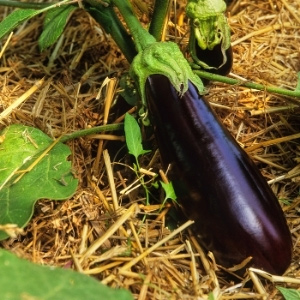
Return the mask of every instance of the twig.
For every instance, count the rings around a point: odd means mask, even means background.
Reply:
[[[254,36],[260,35],[263,33],[264,33],[280,29],[283,28],[290,27],[293,25],[289,22],[285,22],[282,24],[275,24],[256,31],[251,32],[248,34],[237,40],[232,42],[231,45],[234,46]]]
[[[13,35],[13,32],[11,32],[6,41],[3,47],[0,52],[0,60],[7,47]]]
[[[114,181],[113,170],[112,170],[110,157],[107,149],[106,148],[103,152],[103,156],[105,164],[108,177],[109,184],[112,196],[113,206],[115,211],[117,211],[119,207],[117,194],[115,185]]]
[[[283,142],[287,142],[292,140],[299,139],[300,137],[300,133],[296,133],[298,134],[295,134],[278,138],[271,140],[270,140],[256,144],[252,146],[246,148],[244,149],[248,152],[250,152],[258,148],[263,147],[269,146],[271,145],[278,144]]]
[[[143,253],[136,257],[126,264],[121,268],[120,269],[120,273],[127,270],[136,264],[145,257],[153,251],[171,239],[186,228],[190,226],[195,222],[191,220],[189,220],[182,225],[167,236],[143,252]]]
[[[135,211],[137,207],[137,203],[130,206],[130,207],[111,227],[98,239],[93,242],[90,246],[84,253],[80,259],[80,263],[82,263],[87,257],[95,252],[109,237],[115,233],[126,220],[130,218]]]
[[[44,82],[44,78],[38,80],[31,88],[22,95],[7,108],[0,114],[0,122],[5,118],[11,114],[11,112],[19,106],[31,96],[35,91],[41,87]]]

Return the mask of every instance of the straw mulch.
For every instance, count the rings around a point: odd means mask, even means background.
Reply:
[[[194,237],[190,235],[188,222],[174,232],[167,228],[170,204],[161,209],[157,201],[145,206],[145,193],[133,169],[133,162],[127,154],[122,133],[101,134],[78,139],[68,143],[72,151],[71,161],[74,174],[79,180],[78,190],[71,199],[64,201],[41,200],[36,204],[34,216],[22,235],[1,242],[1,246],[36,263],[73,268],[79,272],[93,276],[111,287],[129,289],[136,299],[207,299],[209,291],[213,291],[216,299],[283,299],[275,286],[298,288],[300,283],[299,248],[300,227],[299,206],[299,144],[297,135],[300,126],[299,107],[300,100],[236,86],[214,83],[209,86],[209,99],[226,126],[254,160],[280,200],[293,236],[294,248],[294,260],[284,277],[264,277],[255,270],[249,271],[244,277],[228,276],[228,271],[215,264],[212,255],[207,256]],[[65,133],[122,120],[127,107],[115,105],[120,89],[118,83],[121,75],[130,67],[112,40],[86,12],[79,10],[74,13],[58,45],[40,53],[37,44],[37,39],[41,32],[42,17],[37,17],[20,26],[4,47],[4,41],[0,44],[2,51],[0,70],[0,102],[1,110],[12,108],[6,116],[0,115],[2,129],[10,124],[19,123],[39,128],[54,139]],[[228,14],[234,52],[234,65],[230,77],[291,89],[295,89],[300,65],[300,2],[291,0],[248,1],[238,0],[231,3]],[[184,6],[183,0],[178,3],[175,16],[173,8],[165,39],[178,41],[184,50],[187,44],[188,27],[182,13]],[[156,179],[160,168],[158,151],[153,151],[140,161],[141,167],[145,170],[143,175],[148,187]],[[45,81],[32,95],[16,107],[12,105],[42,77]],[[10,11],[6,8],[0,7],[0,19],[4,18]],[[148,18],[146,10],[137,12],[146,23]],[[163,197],[161,191],[157,191],[157,197]]]

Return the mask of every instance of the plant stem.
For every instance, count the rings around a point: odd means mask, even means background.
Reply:
[[[149,33],[154,36],[154,38],[158,41],[160,41],[162,37],[163,31],[164,26],[165,26],[167,15],[169,11],[170,6],[172,2],[172,0],[156,0],[155,3],[152,20],[151,21],[149,29]]]
[[[105,7],[102,5],[94,5],[94,2],[88,0],[89,5],[86,6],[86,8],[95,20],[102,26],[106,33],[110,34],[117,45],[130,64],[137,53],[135,49],[135,46],[130,36],[119,19],[114,10],[112,6]]]
[[[111,0],[112,2],[118,9],[128,27],[129,30],[133,37],[137,51],[140,52],[150,44],[154,43],[156,41],[154,37],[150,34],[149,34],[147,30],[143,28],[141,24],[135,15],[130,4],[128,0]]]
[[[66,134],[62,136],[61,137],[59,141],[63,143],[64,142],[75,139],[81,137],[106,131],[112,131],[123,130],[124,126],[124,124],[122,123],[117,123],[119,124],[114,124],[104,125],[86,129],[81,130],[73,132],[73,133]]]
[[[30,9],[41,9],[49,6],[54,4],[56,3],[43,3],[25,2],[16,1],[6,0],[0,0],[0,6],[5,6],[21,8]]]
[[[212,81],[216,81],[221,82],[232,85],[237,85],[254,89],[259,90],[261,90],[286,96],[295,97],[300,98],[300,90],[294,90],[294,91],[276,87],[272,86],[267,86],[260,84],[252,82],[245,81],[229,78],[228,77],[210,73],[205,71],[199,70],[194,70],[194,73],[198,75],[199,77],[207,79]]]

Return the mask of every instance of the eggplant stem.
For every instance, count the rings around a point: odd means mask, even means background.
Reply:
[[[55,4],[53,3],[42,3],[26,2],[28,3],[18,1],[6,0],[0,0],[0,6],[5,6],[21,8],[28,9],[41,9],[49,6]],[[59,3],[58,1],[57,3]]]
[[[154,36],[154,38],[158,41],[160,41],[163,35],[164,28],[166,23],[168,19],[167,17],[172,3],[174,1],[170,0],[156,0],[155,3],[153,15],[150,25],[149,29],[149,33]]]
[[[225,76],[214,74],[201,70],[194,70],[194,73],[198,75],[200,78],[204,78],[212,81],[216,81],[232,85],[237,85],[253,89],[265,91],[282,95],[291,97],[295,97],[300,99],[300,90],[289,90],[277,87],[272,86],[268,86],[252,82],[246,81],[246,82],[239,80],[230,78]],[[296,104],[300,105],[300,101],[294,100]]]
[[[86,129],[79,130],[74,132],[62,135],[60,139],[60,142],[64,143],[65,142],[81,137],[94,134],[101,132],[110,131],[114,131],[121,130],[124,128],[124,124],[122,123],[118,123],[120,124],[111,124],[94,127]]]
[[[105,7],[99,4],[95,5],[93,0],[86,0],[87,4],[85,6],[94,19],[103,27],[106,32],[110,34],[129,63],[131,63],[137,53],[133,42],[130,35],[119,19],[112,6]]]
[[[154,37],[145,29],[143,27],[134,13],[130,3],[128,0],[112,0],[112,3],[117,7],[125,22],[130,32],[133,37],[137,52],[138,51],[139,52],[146,48],[149,45],[155,42],[156,41]]]

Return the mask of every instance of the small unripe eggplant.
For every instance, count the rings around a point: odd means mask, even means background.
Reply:
[[[227,7],[225,1],[221,0],[214,1],[188,0],[186,8],[186,14],[190,21],[189,51],[195,63],[210,72],[221,75],[227,75],[232,68],[233,56],[231,44],[231,31],[225,14]]]
[[[285,217],[278,201],[271,189],[254,163],[220,122],[208,103],[198,92],[195,86],[190,83],[187,92],[180,96],[167,77],[160,75],[150,75],[146,83],[146,98],[155,128],[155,132],[164,165],[171,165],[170,179],[171,179],[180,204],[187,217],[195,221],[194,229],[202,245],[208,250],[212,251],[218,264],[228,267],[238,264],[248,257],[252,257],[251,266],[262,269],[273,274],[283,274],[290,264],[292,255],[292,238]]]
[[[224,54],[226,57],[226,61],[223,65],[223,54],[221,48],[221,43],[216,45],[212,50],[207,49],[204,50],[199,47],[197,43],[196,42],[194,46],[195,56],[199,61],[203,62],[213,68],[206,70],[209,72],[216,74],[225,76],[229,74],[232,68],[233,62],[233,53],[231,45],[228,49],[226,49]]]

